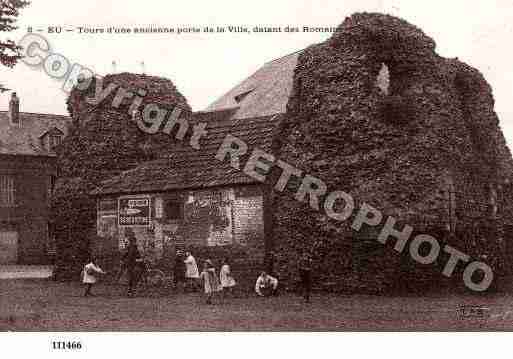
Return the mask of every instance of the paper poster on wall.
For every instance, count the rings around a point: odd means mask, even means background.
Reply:
[[[98,218],[97,229],[97,235],[101,237],[115,237],[117,234],[116,215],[112,215],[114,216],[102,216]]]

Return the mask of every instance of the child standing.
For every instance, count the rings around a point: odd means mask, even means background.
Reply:
[[[195,259],[191,252],[186,252],[185,255],[185,259],[184,261],[186,269],[185,270],[185,275],[187,287],[192,288],[193,291],[196,291],[199,277],[199,272],[197,264]]]
[[[185,290],[185,276],[186,266],[184,262],[184,259],[182,251],[178,250],[176,253],[175,258],[175,262],[173,268],[173,284],[174,288],[178,291],[181,288],[184,292]]]
[[[210,260],[206,260],[204,263],[203,270],[200,275],[200,279],[203,281],[206,298],[206,304],[212,304],[212,300],[214,293],[218,291],[222,288],[216,275],[214,266]]]
[[[93,284],[97,282],[97,275],[99,274],[103,274],[107,273],[103,271],[100,267],[95,264],[95,259],[91,258],[88,264],[85,265],[83,271],[83,282],[86,286],[84,296],[88,296],[91,295],[91,291]]]
[[[228,293],[232,294],[233,289],[236,284],[235,280],[231,274],[231,269],[228,257],[223,260],[223,264],[220,270],[220,282],[222,287],[223,293],[227,294]]]
[[[302,289],[304,300],[308,304],[310,301],[310,296],[312,288],[312,259],[310,254],[305,252],[302,256],[299,262],[299,271],[300,281]]]

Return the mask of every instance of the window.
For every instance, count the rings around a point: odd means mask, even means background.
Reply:
[[[183,206],[181,201],[177,200],[166,200],[165,203],[165,215],[167,219],[175,220],[179,220],[183,218]]]
[[[13,176],[5,175],[0,175],[0,206],[6,207],[15,206],[15,195],[14,180]]]
[[[47,229],[46,248],[47,254],[51,257],[55,256],[56,252],[56,240],[55,238],[53,224],[47,223]]]
[[[61,144],[61,136],[57,135],[52,135],[49,137],[50,145],[50,150],[52,150],[53,151],[57,146]]]
[[[54,175],[50,175],[48,179],[47,186],[47,203],[50,203],[50,201],[52,197],[55,186],[56,177]]]

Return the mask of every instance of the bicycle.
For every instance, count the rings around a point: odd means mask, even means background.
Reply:
[[[135,264],[134,273],[136,283],[134,290],[138,290],[142,288],[147,291],[158,291],[165,287],[166,283],[170,282],[170,278],[162,270],[158,268],[149,261],[148,260],[138,259]],[[117,271],[116,280],[117,283],[127,283],[128,281],[127,274],[128,276],[128,269],[125,263],[121,262]]]
[[[138,265],[140,266],[138,276],[138,283],[143,283],[147,286],[158,287],[162,287],[168,278],[163,271],[159,269],[150,262],[149,261],[141,260],[140,262],[136,263],[136,267]]]

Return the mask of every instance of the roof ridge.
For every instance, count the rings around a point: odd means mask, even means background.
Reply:
[[[293,55],[303,52],[306,49],[302,48],[304,49],[297,50],[295,51],[282,56],[268,61],[263,64],[265,65],[270,64],[286,58]]]
[[[204,110],[194,111],[193,110],[192,115],[199,114],[205,114],[222,112],[233,111],[240,108],[240,106],[233,106],[235,107],[230,107],[221,109],[213,110]]]
[[[56,116],[61,117],[65,117],[71,119],[71,116],[67,115],[54,114],[50,113],[44,113],[32,112],[20,111],[19,114],[24,114],[41,115]],[[10,111],[3,110],[5,111],[0,111],[0,113],[7,113]]]
[[[239,82],[222,96],[218,97],[206,107],[206,110],[212,110],[238,106],[241,108],[235,113],[234,117],[254,117],[254,115],[264,115],[286,112],[286,106],[292,89],[293,83],[294,72],[297,66],[298,57],[305,51],[301,49],[296,51],[264,63],[255,71],[250,76]],[[251,89],[255,89],[241,101],[237,103],[237,97]]]

